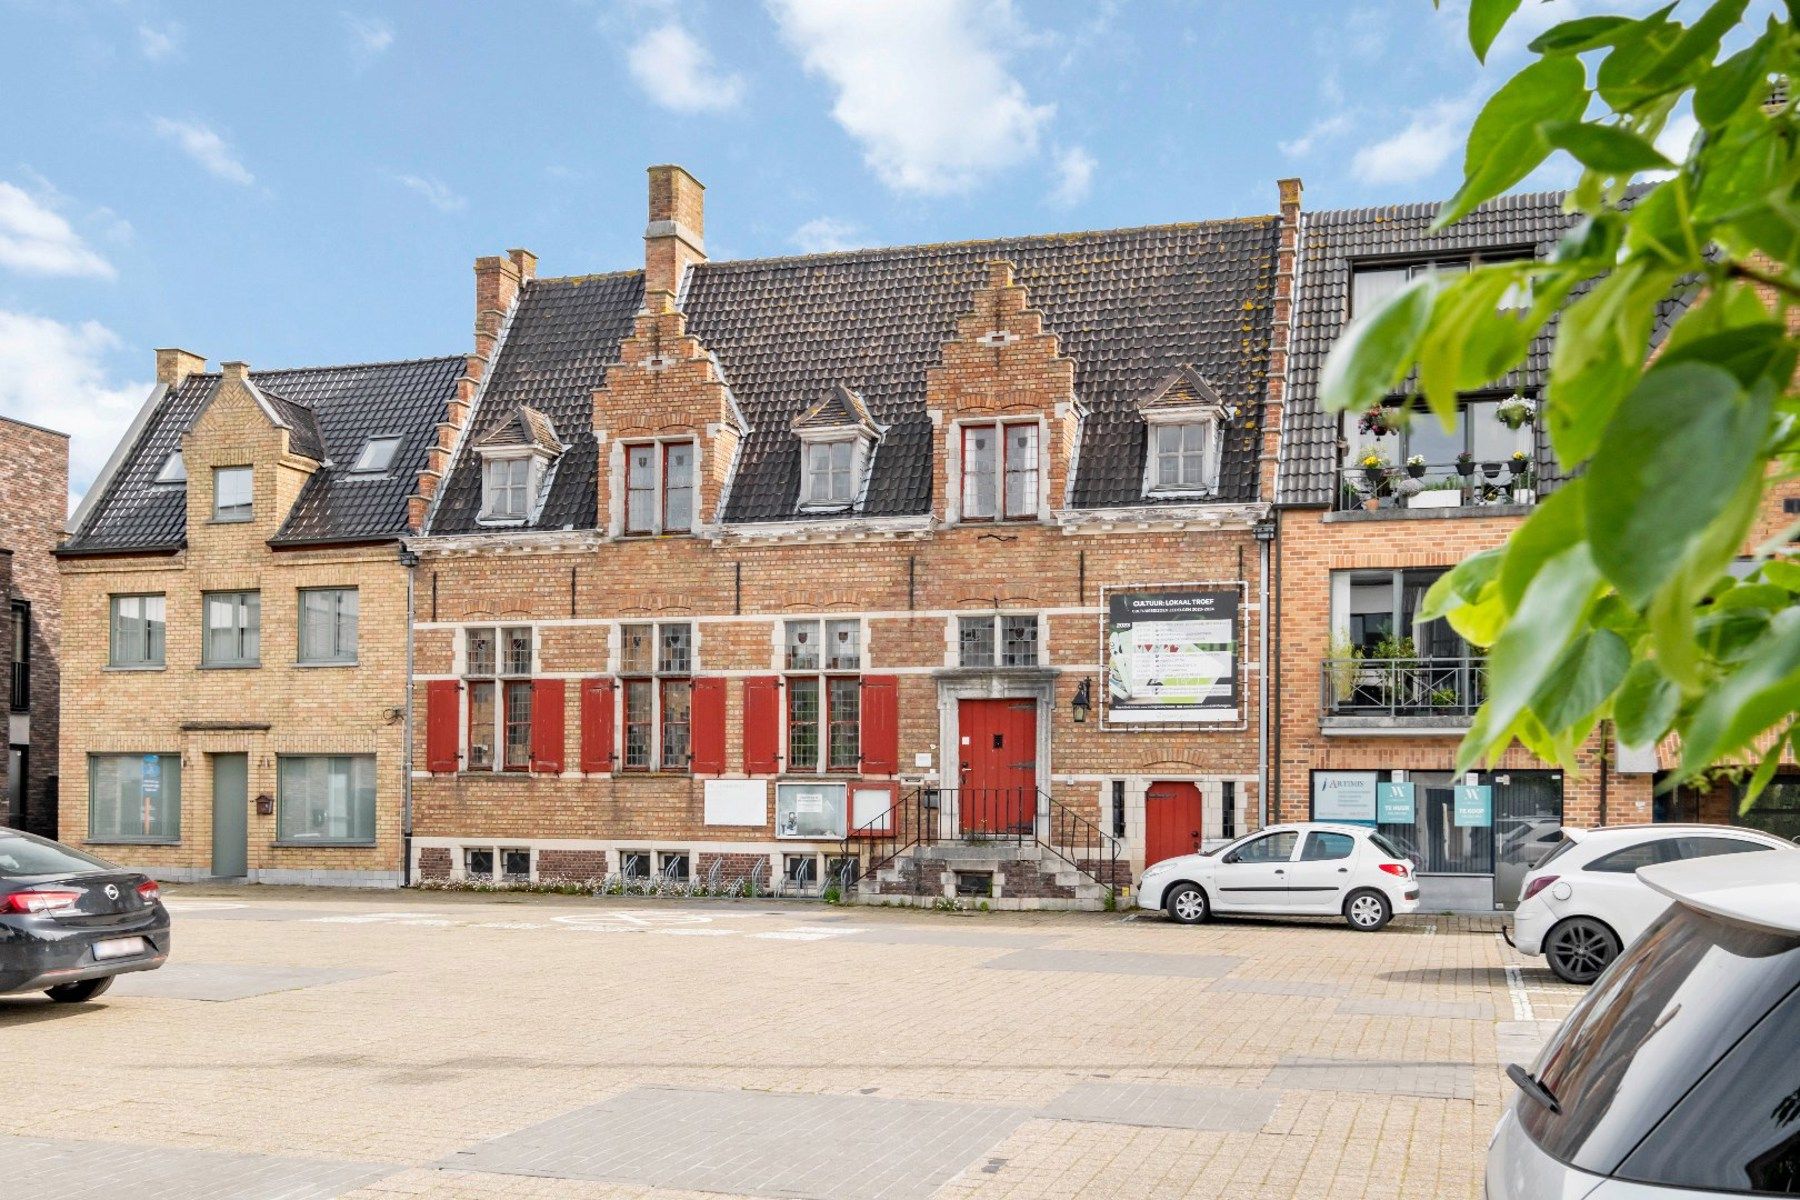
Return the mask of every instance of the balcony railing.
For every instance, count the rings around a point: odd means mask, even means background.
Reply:
[[[1323,660],[1321,675],[1322,712],[1331,717],[1407,718],[1409,723],[1466,722],[1486,698],[1485,660],[1477,657],[1435,657],[1431,658],[1340,658]]]
[[[1499,461],[1366,467],[1359,465],[1340,467],[1337,473],[1337,509],[1341,511],[1440,508],[1468,508],[1536,503],[1536,469],[1530,462]]]
[[[30,707],[30,682],[29,663],[15,662],[10,664],[10,712],[27,712]]]

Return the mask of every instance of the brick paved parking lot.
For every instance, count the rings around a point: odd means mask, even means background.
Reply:
[[[1197,929],[1110,914],[943,914],[760,901],[721,903],[548,897],[171,889],[178,949],[164,971],[123,979],[98,1003],[65,1007],[37,998],[0,999],[0,1196],[305,1198],[798,1196],[880,1200],[1105,1196],[1477,1197],[1484,1144],[1508,1094],[1503,1062],[1526,1056],[1580,994],[1504,946],[1490,921],[1421,917],[1370,937],[1337,925],[1220,921]]]

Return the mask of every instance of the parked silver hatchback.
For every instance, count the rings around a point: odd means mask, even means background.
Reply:
[[[1676,902],[1605,971],[1528,1070],[1516,1064],[1507,1067],[1520,1092],[1496,1129],[1487,1157],[1486,1185],[1488,1200],[1679,1200],[1683,1197],[1800,1196],[1800,874],[1792,854],[1754,854],[1669,863],[1641,869],[1638,877]]]

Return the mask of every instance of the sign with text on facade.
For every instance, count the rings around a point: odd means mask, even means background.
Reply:
[[[1372,771],[1318,771],[1313,773],[1313,793],[1312,820],[1319,821],[1373,823],[1376,818],[1376,774]]]
[[[1114,724],[1236,724],[1243,720],[1239,691],[1239,619],[1243,588],[1239,585],[1207,590],[1108,593],[1106,606],[1107,720]]]
[[[1377,821],[1382,824],[1394,824],[1411,825],[1416,821],[1414,784],[1409,781],[1391,781],[1378,784],[1377,803]]]
[[[1484,827],[1492,825],[1492,788],[1488,785],[1456,785],[1453,790],[1453,824],[1457,827]]]

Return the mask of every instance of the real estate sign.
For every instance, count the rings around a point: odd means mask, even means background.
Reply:
[[[1319,821],[1350,822],[1367,824],[1374,823],[1377,815],[1377,787],[1376,773],[1372,771],[1314,771],[1313,776],[1312,820]]]
[[[1122,724],[1227,724],[1242,721],[1239,693],[1238,626],[1240,589],[1109,593],[1107,608],[1108,688],[1107,720]]]

